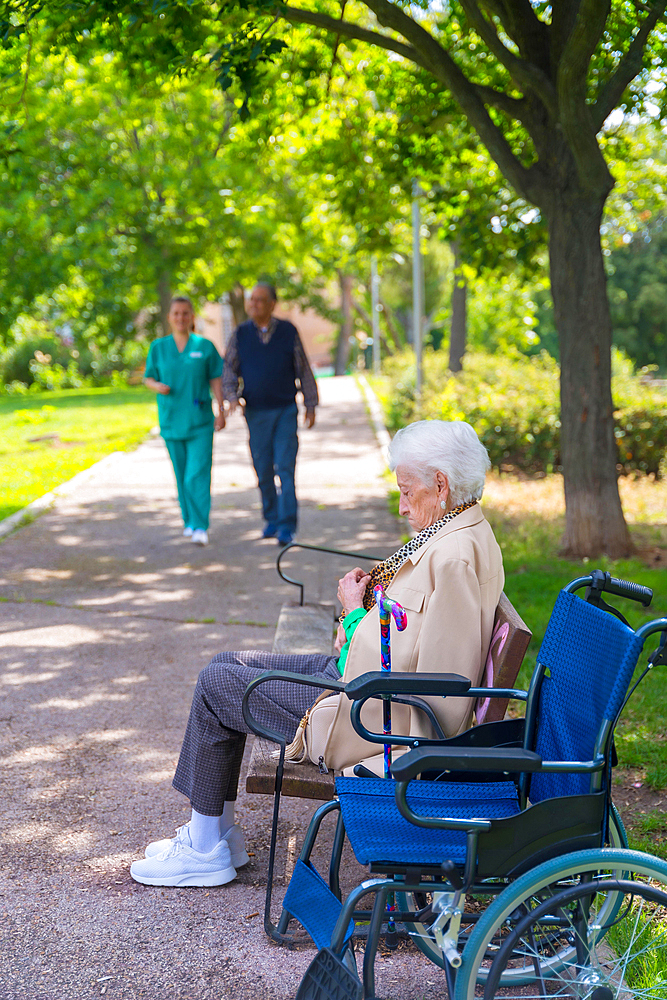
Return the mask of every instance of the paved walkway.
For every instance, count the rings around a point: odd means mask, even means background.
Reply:
[[[261,917],[270,825],[270,799],[242,794],[238,810],[253,858],[234,883],[217,889],[168,889],[141,887],[129,879],[128,866],[149,840],[170,834],[188,815],[188,803],[169,787],[197,673],[217,650],[240,648],[269,649],[281,604],[296,595],[275,573],[276,543],[260,540],[261,518],[254,474],[249,463],[244,422],[238,415],[216,439],[211,544],[203,550],[182,539],[170,465],[161,439],[150,440],[133,453],[112,456],[47,514],[0,543],[0,599],[2,823],[0,974],[3,1000],[86,1000],[90,997],[209,1000],[289,1000],[314,952],[312,945],[288,952],[271,944],[264,935]],[[322,404],[315,429],[302,432],[297,482],[301,506],[300,540],[387,553],[399,544],[401,527],[387,512],[382,462],[358,389],[351,378],[321,380]],[[442,973],[407,950],[378,962],[384,996],[405,1000],[443,996]],[[333,600],[336,579],[350,563],[327,564],[302,556],[292,565],[305,573],[308,600]],[[292,800],[286,807],[281,840],[294,851],[312,808]],[[282,872],[290,863],[290,852],[278,859]]]

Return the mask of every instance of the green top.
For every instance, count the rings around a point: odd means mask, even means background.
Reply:
[[[346,643],[342,646],[337,666],[342,677],[351,640],[354,633],[358,625],[368,612],[363,607],[352,611],[347,614],[342,623],[346,636]]]
[[[214,422],[209,384],[210,380],[222,376],[223,362],[214,344],[204,337],[191,333],[183,351],[179,352],[174,339],[171,335],[153,341],[149,350],[144,376],[168,385],[172,391],[168,395],[158,394],[157,400],[160,430],[163,438],[172,440],[185,439],[208,427],[212,427]]]

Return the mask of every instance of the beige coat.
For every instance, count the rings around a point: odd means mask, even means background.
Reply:
[[[394,578],[386,593],[406,609],[408,621],[407,628],[401,633],[391,626],[391,671],[456,673],[467,677],[474,685],[480,682],[492,633],[495,611],[503,588],[504,580],[501,550],[478,504],[458,515],[407,559]],[[364,740],[354,731],[350,719],[350,700],[341,694],[333,723],[329,730],[324,755],[328,767],[343,769],[376,755],[381,748]],[[350,644],[343,678],[346,682],[368,671],[380,669],[380,634],[378,610],[374,607],[358,625]],[[473,708],[472,698],[429,698],[445,734],[452,737],[469,726]],[[392,732],[424,737],[434,735],[424,713],[404,705],[392,704]],[[372,699],[363,707],[362,720],[370,731],[382,732],[381,703]]]

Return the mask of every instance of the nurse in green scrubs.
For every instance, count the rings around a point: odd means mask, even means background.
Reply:
[[[176,478],[179,502],[184,522],[184,536],[201,545],[208,545],[213,432],[225,427],[224,402],[221,379],[223,362],[216,348],[209,340],[194,333],[194,311],[191,301],[183,296],[172,299],[168,320],[173,334],[154,341],[150,347],[144,375],[145,384],[158,394],[158,411],[160,430],[170,455]],[[219,414],[214,418],[211,402],[211,391],[217,400]]]

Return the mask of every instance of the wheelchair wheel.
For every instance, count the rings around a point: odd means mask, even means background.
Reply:
[[[574,945],[572,958],[546,979],[537,977],[530,989],[533,998],[591,996],[612,999],[621,996],[664,998],[667,994],[667,892],[644,881],[595,878],[558,893],[527,913],[506,938],[490,968],[484,992],[484,1000],[493,1000],[497,995],[502,976],[515,960],[518,951],[532,958],[536,970],[542,966],[545,956],[562,947],[562,942]],[[614,900],[615,915],[609,922],[600,917],[610,893]]]
[[[454,1000],[474,1000],[477,983],[486,983],[493,974],[502,992],[498,995],[509,998],[526,996],[519,987],[531,984],[530,997],[592,998],[600,985],[596,1000],[627,1000],[631,997],[667,1000],[667,972],[660,985],[660,965],[655,964],[656,957],[667,970],[667,938],[655,932],[655,919],[651,910],[647,936],[653,941],[644,954],[655,973],[652,985],[629,991],[621,978],[620,985],[609,979],[598,982],[572,977],[572,971],[585,965],[581,954],[582,948],[613,961],[614,956],[634,948],[635,944],[626,945],[624,936],[647,921],[645,915],[627,907],[630,896],[623,890],[606,889],[598,898],[590,892],[591,880],[631,880],[637,883],[637,898],[641,899],[645,887],[667,893],[667,863],[648,855],[628,850],[606,848],[577,852],[553,859],[524,874],[500,894],[479,920],[467,943],[457,977]],[[584,884],[579,902],[591,897],[596,901],[589,906],[589,918],[573,932],[567,912],[560,913],[564,930],[552,923],[540,923],[540,914],[559,905],[553,899],[568,890],[577,890]],[[502,950],[511,932],[526,927],[508,950]],[[664,933],[667,928],[667,913],[658,908],[659,925]],[[547,984],[545,991],[541,991],[540,975]],[[495,995],[496,987],[490,988],[485,997]],[[492,965],[499,955],[503,956],[494,970]],[[641,961],[641,955],[633,955],[633,961]]]
[[[406,922],[404,926],[416,946],[428,959],[441,968],[444,968],[444,959],[441,951],[434,938],[430,928],[433,917],[429,921],[428,908],[432,894],[420,893],[397,893],[397,905],[400,910],[417,912],[427,910],[424,920],[412,923]],[[609,846],[615,848],[627,848],[628,844],[626,832],[620,815],[612,803],[609,818]],[[474,927],[473,923],[466,926],[464,918],[462,922],[462,931],[460,937],[460,949],[464,947]],[[486,971],[481,969],[479,982],[484,982],[486,978]]]

